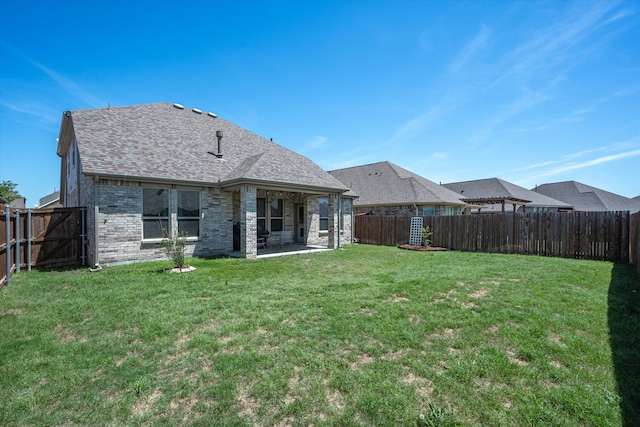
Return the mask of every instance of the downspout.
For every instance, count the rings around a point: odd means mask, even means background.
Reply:
[[[81,167],[81,163],[78,146],[77,147],[77,143],[75,136],[72,143],[72,147],[75,152],[71,154],[77,158],[76,167],[76,180],[77,198],[77,202],[76,206],[79,207],[81,206],[81,171],[80,173]],[[75,150],[78,150],[77,156]]]
[[[337,243],[337,247],[339,250],[340,246],[340,238],[342,230],[341,229],[342,200],[341,195],[339,192],[337,196],[338,198],[338,224]]]
[[[94,243],[94,260],[95,268],[99,268],[99,227],[98,223],[99,207],[98,203],[99,189],[98,187],[99,183],[99,176],[94,177]]]

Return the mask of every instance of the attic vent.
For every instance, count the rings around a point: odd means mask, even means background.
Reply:
[[[198,114],[202,114],[202,110],[195,108],[192,109],[193,112]]]
[[[207,115],[214,118],[217,118],[217,115],[216,114],[212,112],[208,112]]]
[[[176,103],[175,103],[172,105],[176,108],[180,109],[184,109],[184,106],[180,104]]]

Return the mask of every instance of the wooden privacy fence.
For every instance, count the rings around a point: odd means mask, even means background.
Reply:
[[[634,265],[639,276],[640,276],[640,212],[635,212],[637,213],[631,215],[630,222],[630,230],[629,234],[630,244],[630,262]]]
[[[59,267],[86,263],[85,243],[86,237],[86,227],[85,223],[86,213],[86,208],[59,208],[36,210],[29,209],[25,210],[16,209],[0,204],[0,269],[0,288],[10,282],[12,273],[19,273],[22,268],[41,267]]]
[[[567,212],[480,214],[449,216],[434,216],[424,217],[424,226],[429,226],[432,232],[431,244],[455,250],[479,252],[512,253],[612,261],[630,263],[630,234],[631,214],[627,211],[622,212]],[[410,217],[380,216],[357,216],[355,224],[355,235],[361,243],[393,246],[409,242]],[[637,249],[638,219],[636,215],[635,244]]]

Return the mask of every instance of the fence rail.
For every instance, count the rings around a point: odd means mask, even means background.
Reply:
[[[631,260],[630,256],[635,256],[636,267],[640,253],[638,239],[640,216],[636,214],[632,217],[628,211],[618,212],[564,212],[488,214],[424,217],[424,227],[429,226],[432,232],[432,245],[463,251],[525,254],[613,261],[627,263]],[[382,216],[358,216],[355,225],[355,235],[361,243],[392,246],[409,242],[410,217]],[[635,245],[635,252],[631,252],[630,241]]]
[[[81,264],[85,264],[86,258],[84,243],[86,239],[85,232],[86,208],[57,208],[36,210],[28,209],[16,209],[0,204],[0,268],[0,288],[10,282],[12,274],[18,272],[23,268],[42,267],[58,267]]]

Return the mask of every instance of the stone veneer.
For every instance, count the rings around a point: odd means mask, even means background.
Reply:
[[[100,179],[81,175],[75,192],[65,199],[65,206],[76,206],[76,202],[87,207],[87,253],[90,264],[100,263],[105,265],[149,260],[166,259],[167,255],[159,240],[142,240],[142,195],[144,187],[163,188],[170,192],[170,223],[172,229],[177,229],[177,190],[166,184],[144,184],[134,181]],[[240,191],[227,192],[217,188],[196,187],[183,189],[200,192],[201,219],[200,224],[200,235],[197,240],[187,241],[186,256],[203,256],[230,253],[233,249],[233,224],[240,221],[242,238],[240,250],[244,257],[253,258],[257,257],[256,238],[257,229],[256,206],[256,197],[275,197],[283,199],[284,212],[283,223],[286,230],[295,229],[295,203],[304,203],[306,208],[306,244],[327,246],[332,248],[352,242],[352,199],[344,199],[341,206],[345,224],[339,234],[319,230],[319,197],[329,197],[286,192],[273,195],[252,186],[243,186]],[[336,225],[338,220],[338,205],[335,200],[329,207],[334,208]],[[97,221],[94,200],[98,202]],[[96,242],[96,232],[100,238]],[[243,218],[240,212],[246,212]]]

